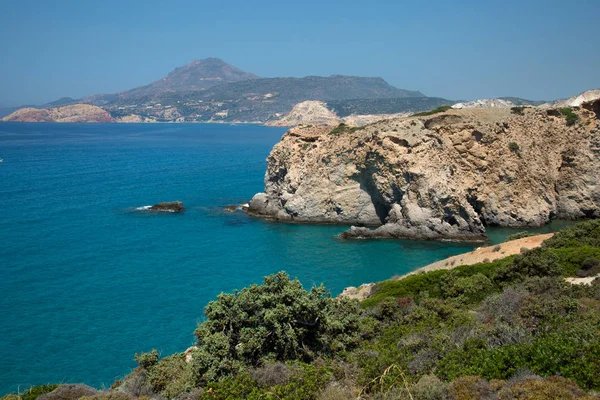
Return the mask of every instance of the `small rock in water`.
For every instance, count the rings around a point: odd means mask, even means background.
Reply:
[[[182,202],[178,201],[175,201],[171,202],[161,202],[150,207],[149,210],[157,211],[178,212],[182,212],[186,209],[185,208]]]

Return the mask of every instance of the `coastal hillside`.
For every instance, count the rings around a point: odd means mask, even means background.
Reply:
[[[90,123],[98,123],[115,122],[114,118],[106,111],[99,107],[87,104],[76,104],[46,109],[26,108],[19,109],[2,118],[1,121],[10,122],[48,122],[71,123],[79,123],[83,122]]]
[[[372,99],[361,98],[345,100],[332,100],[326,102],[329,108],[341,117],[346,117],[352,115],[394,114],[401,113],[413,113],[431,110],[439,107],[453,105],[455,101],[434,97],[423,97],[382,98]]]
[[[364,127],[298,127],[287,132],[269,155],[265,181],[265,192],[257,194],[250,203],[250,214],[281,221],[363,225],[344,232],[343,237],[404,237],[426,239],[480,240],[485,238],[486,226],[522,227],[543,225],[553,218],[571,218],[600,217],[600,188],[597,181],[600,171],[600,100],[582,104],[582,108],[540,109],[530,107],[449,109],[445,108],[411,117],[378,122]],[[364,225],[378,227],[372,230]]]
[[[415,274],[401,279],[380,282],[373,286],[371,295],[362,302],[345,297],[333,298],[322,285],[307,290],[283,271],[266,277],[261,284],[254,284],[233,293],[222,293],[204,308],[205,319],[195,329],[196,343],[183,352],[163,355],[154,349],[134,354],[138,367],[102,391],[82,384],[48,384],[32,387],[18,394],[8,394],[0,400],[125,400],[170,399],[225,400],[233,399],[304,400],[395,400],[504,399],[597,400],[600,386],[600,279],[596,278],[600,272],[600,219],[577,224],[545,240],[540,247],[496,260]],[[573,285],[566,280],[570,277],[589,277],[585,284]]]
[[[307,100],[324,101],[365,98],[371,99],[388,98],[423,97],[422,93],[395,88],[380,78],[374,78],[334,75],[327,77],[312,76],[301,78],[270,78],[254,79],[219,85],[203,91],[166,92],[153,96],[145,96],[134,99],[128,98],[119,98],[104,106],[115,118],[129,114],[134,114],[146,117],[154,117],[161,121],[160,114],[168,107],[175,108],[185,121],[214,122],[246,122],[263,123],[281,118],[297,104]]]

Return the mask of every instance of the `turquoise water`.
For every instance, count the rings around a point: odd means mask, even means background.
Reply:
[[[340,241],[334,238],[345,227],[276,224],[222,211],[225,205],[245,202],[262,189],[266,156],[285,130],[255,126],[160,124],[154,125],[0,124],[0,217],[0,394],[37,384],[60,382],[83,382],[98,387],[107,386],[134,368],[133,353],[157,348],[163,355],[184,350],[194,342],[193,332],[207,302],[220,293],[261,281],[262,277],[284,269],[307,285],[323,283],[336,295],[346,286],[386,279],[443,258],[474,249],[469,244],[405,241]],[[188,210],[182,214],[153,214],[134,210],[138,207],[171,200],[182,200]],[[498,243],[515,230],[492,230],[491,238]]]

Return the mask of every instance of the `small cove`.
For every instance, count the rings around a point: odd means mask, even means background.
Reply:
[[[164,124],[0,124],[0,206],[3,224],[0,233],[0,315],[0,353],[0,394],[37,384],[60,382],[83,382],[98,387],[107,386],[135,367],[134,353],[156,348],[164,355],[183,350],[194,342],[193,331],[205,305],[217,295],[261,281],[263,276],[283,270],[300,279],[305,287],[322,283],[335,295],[347,286],[386,279],[450,256],[473,250],[475,246],[467,243],[396,240],[345,241],[334,238],[347,227],[328,225],[282,224],[250,218],[243,214],[223,211],[225,205],[244,203],[262,188],[267,155],[285,129],[238,125]],[[179,199],[188,207],[184,214],[161,214],[136,211],[136,207]],[[521,229],[489,228],[490,242],[497,243]],[[558,230],[564,224],[557,221],[535,232]]]

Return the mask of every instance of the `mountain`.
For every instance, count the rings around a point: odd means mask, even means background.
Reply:
[[[285,114],[291,111],[296,104],[309,100],[320,101],[335,101],[357,99],[420,99],[415,103],[427,103],[426,97],[420,92],[396,88],[379,77],[364,77],[333,75],[327,77],[311,76],[300,78],[260,78],[254,74],[243,71],[217,58],[209,58],[194,61],[184,66],[176,68],[164,78],[144,86],[113,94],[99,94],[87,96],[80,99],[63,98],[45,105],[41,108],[49,108],[73,104],[89,104],[102,107],[117,121],[138,121],[223,122],[248,122],[263,123],[281,118]],[[378,111],[376,105],[369,108],[375,112],[361,114],[375,114],[390,113]]]
[[[262,123],[279,118],[291,111],[295,104],[308,100],[327,101],[364,98],[362,99],[425,97],[422,93],[393,87],[381,78],[334,75],[327,77],[312,76],[301,78],[260,78],[218,85],[203,91],[167,92],[132,99],[122,97],[104,106],[116,119],[133,114],[146,118],[155,118],[159,121],[163,120],[161,116],[166,107],[176,108],[185,121],[220,122],[253,122]]]
[[[135,88],[118,94],[118,98],[125,99],[138,98],[146,96],[151,96],[166,92],[186,92],[191,91],[204,90],[220,84],[236,82],[260,78],[257,75],[243,71],[217,58],[208,58],[193,61],[186,65],[176,68],[165,77],[147,85]]]
[[[202,96],[207,99],[224,100],[235,98],[241,95],[245,97],[250,96],[272,94],[280,99],[295,103],[308,99],[325,101],[329,100],[386,98],[425,97],[421,92],[395,88],[387,83],[384,79],[377,77],[363,77],[336,75],[332,75],[328,77],[312,76],[301,78],[266,78],[239,82],[228,85],[220,85],[209,90]]]

